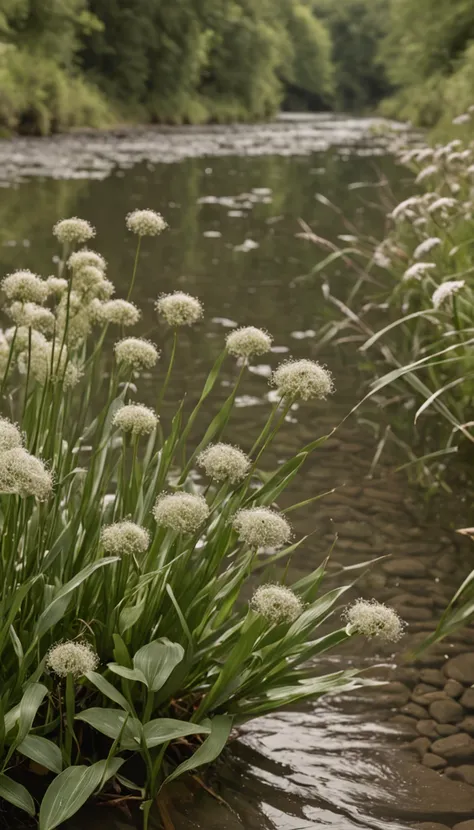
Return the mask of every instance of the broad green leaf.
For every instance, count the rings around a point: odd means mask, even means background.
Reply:
[[[165,638],[153,641],[140,649],[134,656],[133,661],[135,671],[140,671],[145,678],[146,684],[151,691],[157,691],[162,688],[174,669],[182,660],[184,656],[184,649],[180,644],[174,643]]]
[[[31,816],[35,816],[35,805],[32,797],[26,788],[21,784],[11,779],[4,774],[0,774],[0,797],[4,799],[18,808],[26,812]]]
[[[124,607],[121,611],[118,624],[119,630],[122,635],[128,630],[135,625],[141,616],[146,606],[148,600],[146,595],[144,595],[143,599],[135,605]]]
[[[117,740],[120,737],[121,746],[127,749],[136,750],[140,748],[141,733],[142,727],[141,723],[135,718],[129,717],[127,713],[122,710],[93,707],[78,714],[75,719],[87,723],[95,729],[113,740]]]
[[[35,717],[39,708],[48,692],[47,688],[43,685],[38,683],[30,683],[26,688],[21,700],[19,710],[18,734],[15,743],[20,744],[28,734],[32,726]]]
[[[143,730],[145,741],[148,749],[171,740],[189,735],[200,734],[211,734],[211,729],[210,725],[200,725],[175,719],[163,718],[150,721],[144,725]]]
[[[53,772],[57,774],[61,773],[63,767],[62,762],[62,756],[60,748],[51,741],[43,737],[35,735],[28,735],[17,748],[18,752]]]
[[[145,677],[142,672],[137,669],[131,669],[120,665],[116,663],[109,663],[108,667],[111,671],[120,676],[130,680],[142,683],[145,685],[148,685]]]
[[[170,782],[189,770],[195,769],[202,765],[211,763],[219,756],[226,744],[232,727],[233,717],[226,715],[218,715],[211,720],[211,733],[199,749],[192,756],[177,767],[165,780],[164,784]]]
[[[119,557],[106,557],[85,567],[60,589],[52,601],[39,617],[35,632],[37,637],[40,638],[61,619],[67,607],[68,602],[65,604],[69,594],[77,588],[97,570],[105,566],[119,561]]]
[[[108,681],[100,674],[94,671],[86,672],[86,677],[102,694],[110,699],[127,711],[130,711],[130,705],[124,696]]]
[[[76,813],[102,784],[114,775],[123,763],[123,759],[113,758],[108,762],[104,760],[98,762],[89,767],[85,766],[71,766],[58,775],[50,785],[43,798],[41,805],[39,819],[39,830],[53,830]]]

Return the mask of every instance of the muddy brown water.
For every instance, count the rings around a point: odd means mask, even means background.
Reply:
[[[328,313],[318,282],[292,282],[310,271],[320,254],[313,246],[296,238],[300,216],[319,234],[333,239],[348,231],[337,212],[323,205],[316,195],[321,193],[374,236],[382,231],[384,216],[374,207],[376,190],[353,187],[357,183],[388,179],[396,193],[403,191],[402,175],[372,121],[325,117],[292,117],[261,127],[142,130],[1,142],[0,263],[2,273],[24,265],[46,275],[54,269],[55,248],[49,231],[56,219],[69,215],[85,216],[97,226],[97,248],[106,256],[119,296],[126,293],[133,260],[135,239],[124,230],[125,213],[140,206],[161,210],[171,227],[159,240],[145,240],[134,299],[144,311],[139,333],[159,342],[166,354],[169,345],[157,329],[152,303],[159,293],[179,288],[199,296],[206,306],[205,324],[181,336],[167,414],[184,394],[193,402],[227,332],[240,323],[266,327],[275,337],[273,354],[252,368],[245,379],[226,438],[248,449],[271,404],[267,380],[273,366],[286,355],[324,359],[335,376],[337,392],[328,403],[294,408],[267,461],[269,469],[305,443],[330,431],[362,396],[364,378],[359,373],[356,345],[350,342],[336,349],[318,347],[318,332]],[[474,815],[474,788],[439,777],[399,749],[403,738],[391,720],[404,700],[403,686],[408,673],[396,669],[397,655],[360,642],[355,650],[330,655],[320,670],[382,663],[381,674],[393,683],[384,690],[343,695],[262,718],[248,725],[210,777],[221,802],[199,789],[179,784],[168,807],[176,830],[306,830],[312,828],[399,830],[434,821],[449,827]],[[372,406],[348,420],[310,460],[282,503],[288,504],[336,487],[336,493],[293,515],[297,534],[313,533],[292,563],[292,577],[311,571],[323,558],[337,533],[338,539],[332,558],[335,569],[391,553],[390,564],[378,562],[354,592],[393,603],[409,622],[413,639],[430,629],[467,565],[454,537],[455,522],[445,499],[427,503],[423,493],[392,472],[396,457],[388,450],[372,477],[369,472],[376,445],[375,426],[382,416]],[[130,825],[125,815],[96,808],[88,810],[70,826],[123,830]],[[230,361],[204,417],[208,420],[227,394],[236,369]],[[141,383],[138,399],[153,404],[158,379],[150,376]],[[426,662],[433,666],[465,647],[461,641],[446,646]],[[343,289],[353,277],[342,268],[333,278]],[[455,500],[462,516],[461,494]]]

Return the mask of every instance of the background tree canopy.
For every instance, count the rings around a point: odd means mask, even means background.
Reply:
[[[471,0],[319,0],[191,0],[43,0],[0,0],[0,128],[41,133],[84,125],[96,126],[141,121],[177,123],[263,119],[281,108],[321,110],[373,111],[384,98],[383,111],[429,125],[470,105],[474,78],[474,5]]]

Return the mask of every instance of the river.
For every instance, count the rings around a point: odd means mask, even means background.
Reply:
[[[155,339],[154,300],[158,294],[180,288],[203,299],[207,318],[201,330],[187,332],[180,340],[169,406],[184,395],[194,399],[226,333],[240,323],[267,328],[276,340],[271,359],[251,368],[227,437],[245,448],[267,413],[269,401],[265,380],[283,355],[324,360],[334,374],[337,392],[329,403],[294,409],[274,448],[274,462],[336,425],[361,397],[363,385],[356,345],[350,341],[336,348],[320,347],[317,333],[329,313],[318,281],[304,282],[295,279],[308,273],[321,254],[313,245],[296,237],[301,217],[321,236],[333,239],[348,232],[341,218],[317,194],[342,207],[346,216],[375,236],[383,231],[384,215],[377,209],[376,189],[359,188],[358,183],[388,180],[396,193],[403,193],[403,174],[390,154],[378,120],[291,116],[262,127],[122,130],[107,134],[85,133],[54,138],[1,141],[0,261],[2,273],[24,266],[47,276],[54,268],[55,245],[49,229],[57,219],[74,214],[89,219],[97,228],[97,248],[108,259],[110,277],[125,295],[132,267],[135,239],[125,231],[124,216],[138,206],[162,211],[171,228],[158,240],[145,240],[134,299],[144,311],[140,334]],[[437,821],[449,828],[473,814],[474,790],[428,769],[399,747],[406,737],[392,718],[397,715],[410,683],[409,669],[395,669],[396,656],[363,643],[355,654],[344,652],[331,658],[330,667],[382,663],[379,673],[393,682],[386,689],[332,698],[261,719],[249,725],[210,779],[221,801],[194,787],[178,785],[168,808],[175,830],[308,830],[313,827],[340,830],[402,830]],[[372,477],[370,471],[377,441],[373,426],[382,416],[367,406],[359,420],[353,417],[312,458],[285,501],[298,500],[337,487],[335,494],[298,513],[295,523],[298,533],[314,532],[292,566],[294,577],[315,568],[338,534],[333,560],[340,567],[391,553],[390,563],[377,563],[355,592],[393,603],[408,620],[411,638],[419,637],[432,627],[463,570],[462,556],[444,513],[401,475],[392,475],[394,458],[388,450]],[[127,816],[102,809],[88,811],[70,826],[126,830]],[[333,277],[336,287],[346,288],[353,276],[342,267]],[[213,407],[228,394],[226,375]],[[445,647],[446,654],[455,654],[462,647],[455,643]],[[440,665],[443,649],[426,664]]]

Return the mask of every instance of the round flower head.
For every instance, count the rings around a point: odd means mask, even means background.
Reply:
[[[419,280],[427,274],[431,270],[436,268],[435,263],[421,262],[416,262],[409,267],[403,274],[402,281],[407,282],[411,280]]]
[[[73,253],[68,260],[68,265],[71,270],[76,271],[88,266],[92,266],[98,268],[104,273],[106,269],[106,260],[99,254],[91,250],[86,249],[82,249]]]
[[[429,237],[421,242],[416,248],[413,254],[414,259],[419,259],[426,254],[436,247],[442,244],[441,238],[436,237]]]
[[[68,641],[58,643],[51,648],[47,654],[46,661],[46,668],[58,676],[64,678],[70,675],[77,679],[96,669],[99,663],[99,659],[97,654],[88,643]]]
[[[203,307],[200,300],[184,292],[177,291],[171,294],[161,296],[157,301],[155,306],[158,312],[166,321],[171,326],[191,325],[199,320],[203,315]]]
[[[22,437],[16,425],[7,419],[0,416],[0,454],[6,451],[17,447],[21,447],[23,443]]]
[[[428,209],[428,213],[433,214],[439,211],[444,211],[451,210],[459,205],[458,200],[452,197],[441,197],[432,202]]]
[[[67,328],[67,341],[70,346],[75,346],[86,340],[91,331],[93,322],[95,318],[92,312],[92,304],[86,303],[82,297],[74,291],[71,291],[69,298],[69,314],[68,311],[68,302],[67,298],[63,296],[57,308],[58,335],[57,339],[61,342]]]
[[[334,391],[333,381],[330,372],[317,362],[305,359],[300,360],[290,360],[283,363],[277,368],[272,377],[272,384],[278,388],[278,393],[282,396],[292,398],[300,398],[304,400],[315,398],[323,400]]]
[[[35,329],[46,334],[52,334],[55,327],[56,319],[53,313],[48,309],[31,302],[23,303],[16,301],[5,310],[11,319],[19,326]]]
[[[32,346],[39,346],[44,345],[48,342],[42,333],[24,326],[21,326],[16,328],[13,327],[6,330],[5,337],[8,344],[13,344],[14,350],[17,352],[28,350],[30,341],[31,339]]]
[[[161,214],[150,209],[145,209],[141,210],[136,210],[128,214],[126,221],[127,229],[140,236],[155,236],[160,234],[167,228],[167,224]]]
[[[150,539],[150,535],[147,530],[134,522],[125,520],[104,527],[101,534],[101,542],[105,552],[114,555],[129,555],[145,553],[149,547]]]
[[[95,266],[89,265],[74,271],[73,278],[73,282],[74,290],[81,295],[88,295],[89,298],[104,296],[104,298],[110,296],[108,286],[112,285],[109,281],[104,278],[103,271]],[[103,287],[104,283],[106,287],[105,296]],[[112,286],[112,294],[114,290]]]
[[[438,288],[433,292],[432,299],[433,307],[437,309],[447,300],[458,292],[465,284],[465,280],[455,280],[451,281],[447,281],[438,286]]]
[[[152,369],[155,365],[159,357],[159,352],[154,344],[144,339],[130,337],[123,339],[115,344],[114,349],[118,364],[123,364],[137,370],[146,369]]]
[[[50,378],[52,382],[62,381],[65,388],[71,388],[82,378],[82,372],[75,364],[68,362],[68,350],[58,342],[54,343],[46,341],[42,343],[33,343],[30,351],[26,350],[18,355],[18,368],[20,373],[26,375],[28,371],[31,377],[35,379],[38,383],[43,384]]]
[[[258,587],[252,597],[250,604],[253,610],[273,624],[277,624],[283,622],[292,622],[300,616],[303,610],[303,604],[300,598],[289,588],[281,585],[273,584],[268,584]]]
[[[86,220],[75,217],[61,220],[56,223],[53,228],[53,233],[59,241],[64,244],[69,243],[83,243],[95,236],[96,232],[94,227]]]
[[[269,547],[276,548],[286,544],[290,541],[292,534],[291,524],[281,515],[268,507],[254,507],[240,510],[233,516],[232,525],[238,536],[240,541],[245,542],[250,548]]]
[[[344,611],[343,616],[347,623],[348,633],[353,634],[361,634],[369,638],[377,637],[387,642],[395,642],[403,636],[405,624],[393,609],[375,600],[358,599]]]
[[[137,404],[131,404],[122,406],[116,413],[112,422],[114,426],[124,432],[128,432],[135,436],[137,436],[151,433],[156,427],[158,422],[158,418],[155,412],[151,409],[143,405]]]
[[[23,497],[34,496],[41,501],[46,500],[52,491],[53,483],[52,476],[41,460],[31,455],[21,447],[17,446],[0,454],[0,493],[16,493]]]
[[[253,356],[261,355],[271,350],[272,337],[263,330],[250,326],[240,328],[230,333],[226,339],[226,344],[228,352],[237,357],[247,359]]]
[[[116,299],[101,303],[95,303],[93,309],[94,315],[97,321],[103,323],[117,324],[124,326],[131,326],[136,324],[140,318],[140,310],[132,303],[122,299]]]
[[[48,292],[48,296],[54,296],[61,297],[67,292],[68,288],[68,284],[67,280],[53,276],[49,276],[46,280],[46,284]]]
[[[245,477],[250,467],[251,462],[247,455],[240,449],[224,443],[217,444],[208,446],[205,450],[200,453],[197,459],[197,464],[204,469],[206,475],[216,481],[228,480],[232,483],[236,483]]]
[[[21,270],[13,273],[4,278],[2,282],[2,288],[8,299],[12,301],[29,302],[41,304],[47,299],[48,293],[47,283],[39,277],[28,270]]]
[[[198,530],[207,519],[209,515],[209,508],[203,496],[190,494],[183,492],[178,492],[173,494],[163,494],[158,497],[153,509],[153,515],[158,525],[182,533],[192,533]]]

